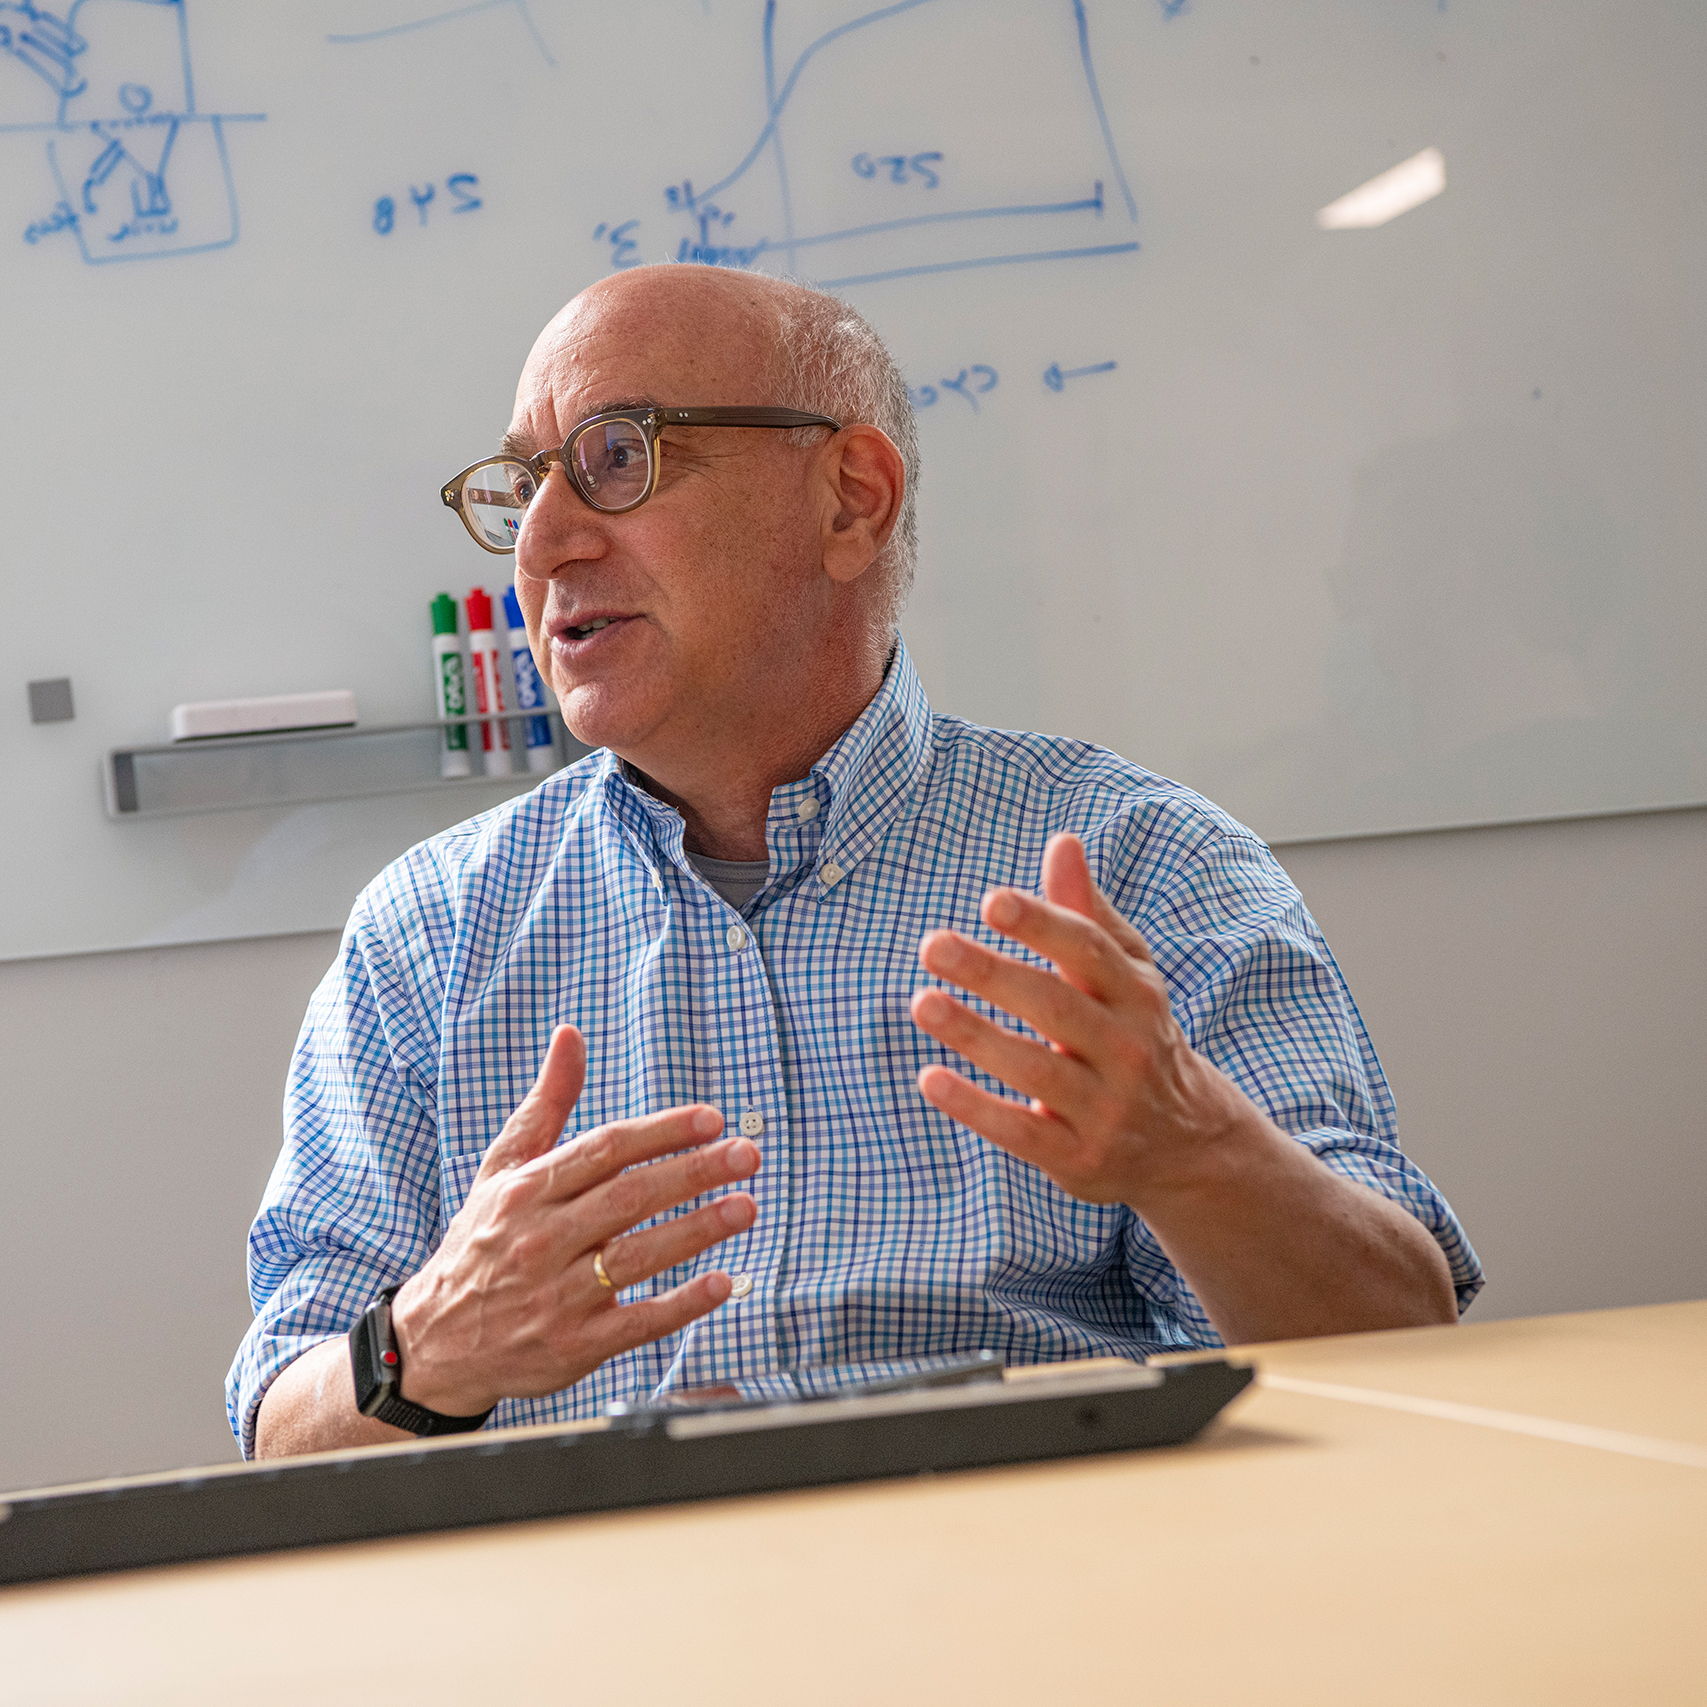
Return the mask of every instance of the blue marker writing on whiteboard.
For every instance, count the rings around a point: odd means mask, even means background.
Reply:
[[[504,606],[509,632],[518,708],[526,710],[547,705],[545,690],[528,645],[523,618],[515,592],[512,587],[504,593]],[[548,717],[537,716],[526,719],[527,769],[534,773],[548,773],[556,768],[555,746]]]

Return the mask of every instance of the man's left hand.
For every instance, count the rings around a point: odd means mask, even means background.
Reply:
[[[1029,1107],[984,1091],[947,1067],[929,1066],[919,1075],[921,1092],[938,1108],[1043,1171],[1073,1196],[1087,1201],[1136,1203],[1149,1192],[1183,1184],[1227,1166],[1240,1126],[1267,1119],[1228,1080],[1191,1049],[1169,1006],[1166,984],[1142,936],[1095,887],[1080,840],[1064,833],[1050,839],[1043,859],[1043,898],[1004,888],[986,894],[980,912],[985,924],[1054,963],[1056,974],[994,952],[948,929],[930,932],[919,945],[924,968],[1023,1020],[1049,1042],[1039,1043],[989,1020],[939,989],[922,989],[912,998],[911,1013],[923,1030],[1032,1100]]]
[[[1141,1214],[1228,1344],[1457,1320],[1450,1269],[1432,1234],[1400,1205],[1326,1167],[1192,1047],[1171,1012],[1166,986],[1144,939],[1095,887],[1081,842],[1065,834],[1052,837],[1044,854],[1042,898],[1005,888],[987,893],[980,912],[987,926],[1052,962],[1054,972],[996,953],[948,929],[928,933],[919,947],[925,969],[1027,1023],[1044,1043],[993,1022],[938,988],[917,991],[910,1010],[922,1029],[1029,1099],[1029,1105],[985,1091],[945,1066],[930,1065],[918,1077],[922,1093],[937,1108],[1043,1172],[1082,1201],[1124,1203]]]

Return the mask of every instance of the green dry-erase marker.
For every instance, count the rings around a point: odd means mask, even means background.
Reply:
[[[442,593],[432,601],[433,641],[436,697],[439,718],[447,719],[467,712],[466,680],[463,655],[458,632],[457,604],[450,595]],[[444,729],[441,756],[441,777],[466,777],[471,774],[466,725],[453,724]]]

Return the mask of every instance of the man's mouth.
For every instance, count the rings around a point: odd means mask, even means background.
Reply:
[[[565,622],[561,626],[551,625],[554,644],[565,649],[566,657],[581,658],[585,649],[617,643],[615,634],[606,635],[606,631],[630,627],[634,619],[634,613],[608,611],[587,617],[579,622]]]

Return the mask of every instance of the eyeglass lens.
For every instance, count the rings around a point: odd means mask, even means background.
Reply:
[[[615,420],[592,424],[577,434],[569,448],[569,472],[577,488],[594,508],[619,512],[640,503],[651,480],[651,443],[645,431],[631,421]],[[461,489],[461,509],[475,535],[497,551],[514,551],[526,510],[539,488],[540,480],[526,463],[505,459],[482,464],[468,474]]]
[[[647,489],[650,476],[650,445],[644,429],[627,420],[613,420],[591,425],[575,436],[570,452],[575,483],[590,503],[603,510],[621,510],[638,502]]]
[[[461,493],[462,508],[477,536],[499,551],[514,551],[526,508],[537,490],[538,481],[526,464],[505,460],[482,465],[468,474]]]

